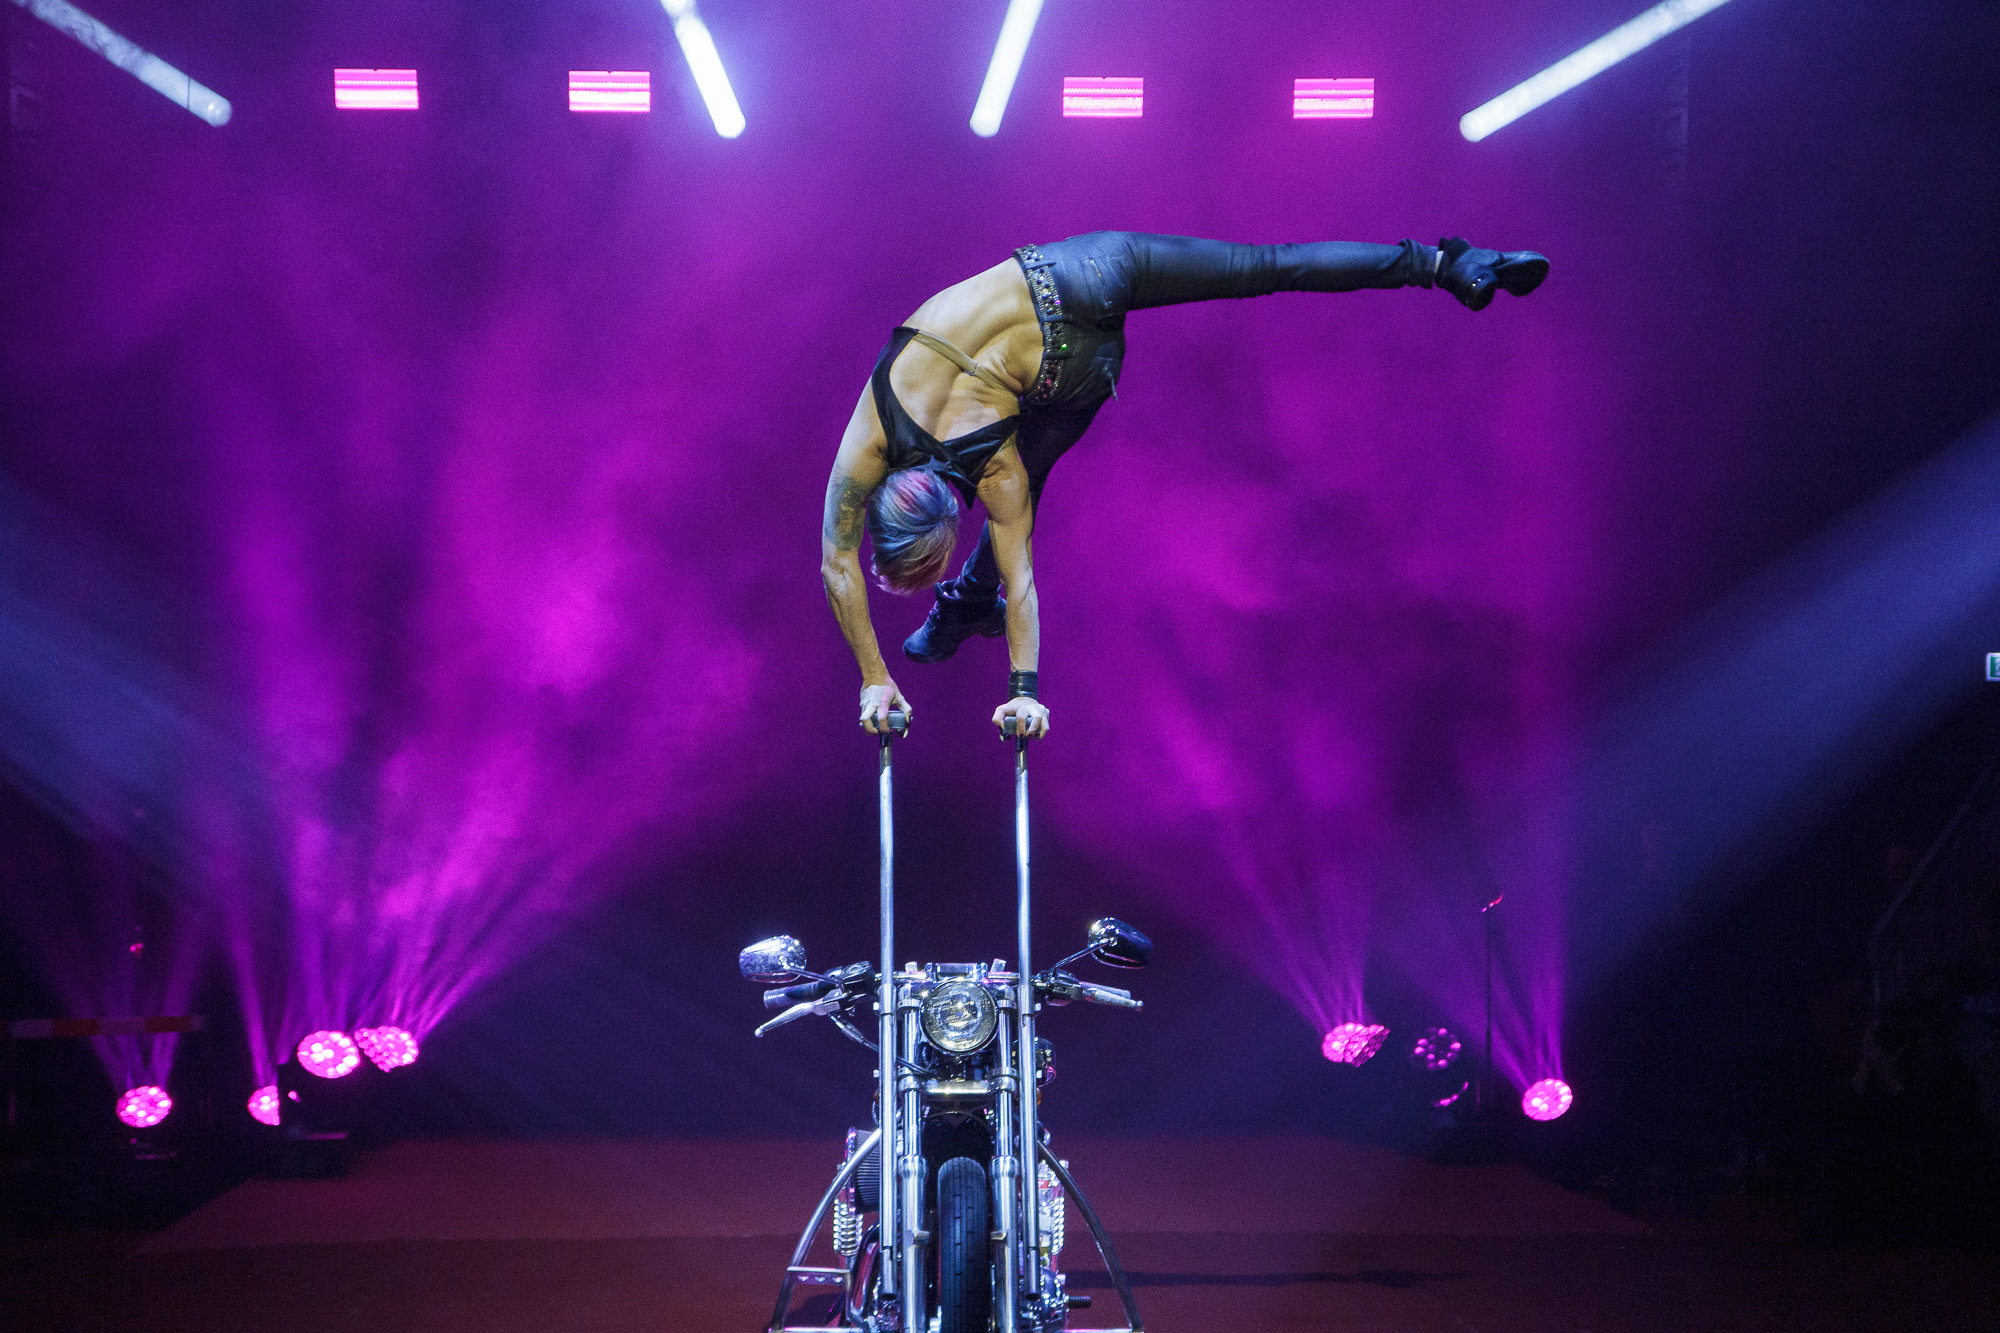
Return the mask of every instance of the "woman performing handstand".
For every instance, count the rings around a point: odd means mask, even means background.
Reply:
[[[1496,252],[1448,238],[1438,245],[1329,242],[1261,246],[1129,232],[1094,232],[1044,246],[1023,246],[1011,259],[934,295],[892,334],[846,428],[829,481],[822,529],[822,577],[830,604],[861,670],[860,721],[871,734],[885,726],[890,709],[912,712],[882,657],[870,618],[858,551],[864,528],[870,538],[874,574],[889,591],[916,594],[935,583],[937,605],[903,647],[916,663],[942,662],[969,636],[1006,637],[1011,667],[1007,700],[993,714],[996,726],[1013,716],[1034,737],[1048,733],[1049,711],[1038,699],[1039,630],[1031,542],[1035,505],[1052,465],[1083,433],[1115,388],[1124,353],[1126,312],[1179,303],[1292,291],[1337,292],[1410,286],[1441,287],[1476,312],[1502,290],[1524,297],[1544,280],[1549,261],[1532,251]],[[988,517],[977,546],[955,579],[937,583],[956,545],[960,499],[983,503]]]

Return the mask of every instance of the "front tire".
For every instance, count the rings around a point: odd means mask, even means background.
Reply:
[[[992,1289],[992,1246],[990,1238],[987,1179],[983,1164],[970,1157],[957,1157],[945,1163],[938,1175],[938,1292],[940,1333],[988,1333]]]

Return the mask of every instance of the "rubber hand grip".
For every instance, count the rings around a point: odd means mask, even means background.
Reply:
[[[764,1006],[768,1009],[779,1009],[803,1001],[816,1001],[838,987],[839,983],[831,980],[805,982],[791,986],[766,990],[763,995]]]

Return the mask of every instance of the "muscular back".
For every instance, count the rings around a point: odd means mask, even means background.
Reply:
[[[941,291],[923,303],[904,323],[949,341],[1008,383],[1015,395],[1026,391],[1039,371],[1042,341],[1029,290],[1019,265],[1011,259]],[[890,382],[899,400],[919,425],[938,438],[950,438],[1019,411],[1013,399],[960,370],[940,354],[918,344],[908,348],[891,369]],[[873,418],[872,401],[866,403],[869,417]]]

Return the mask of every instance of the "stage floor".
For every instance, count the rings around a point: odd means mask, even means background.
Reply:
[[[759,1330],[793,1240],[837,1162],[830,1144],[783,1142],[405,1142],[364,1158],[353,1175],[338,1181],[250,1181],[143,1241],[9,1243],[0,1288],[0,1328],[88,1333],[98,1330],[461,1333]],[[1149,1327],[1158,1330],[1407,1330],[1411,1333],[1860,1330],[1989,1333],[2000,1326],[2000,1275],[1992,1256],[1807,1250],[1749,1226],[1655,1229],[1512,1166],[1444,1166],[1334,1139],[1065,1140],[1061,1147],[1113,1234]],[[1072,1289],[1098,1298],[1077,1326],[1116,1324],[1118,1310],[1087,1234],[1072,1214],[1066,1256]]]

